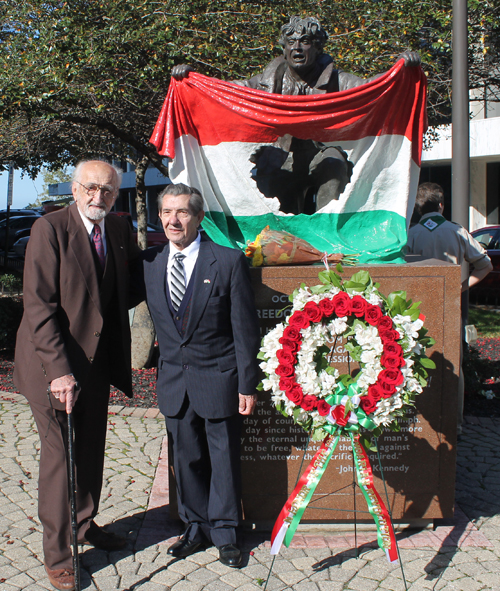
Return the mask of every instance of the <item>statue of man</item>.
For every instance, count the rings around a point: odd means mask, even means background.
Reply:
[[[310,213],[323,207],[342,193],[350,179],[353,166],[340,146],[328,146],[316,141],[298,139],[288,135],[280,139],[272,146],[262,146],[252,155],[251,160],[255,165],[252,174],[260,191],[267,197],[278,197],[283,213]],[[335,68],[333,58],[322,51],[329,36],[315,17],[302,18],[294,16],[281,29],[280,43],[283,48],[283,55],[272,60],[263,72],[243,81],[233,81],[237,84],[272,93],[287,95],[307,95],[337,92],[357,87],[372,81],[381,74],[365,79]],[[418,53],[408,51],[401,54],[398,59],[403,58],[407,67],[420,66],[420,58]],[[195,70],[190,66],[183,64],[172,68],[172,76],[178,80],[188,76],[189,72]]]

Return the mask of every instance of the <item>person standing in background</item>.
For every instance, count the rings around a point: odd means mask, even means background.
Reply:
[[[462,293],[466,293],[470,287],[474,286],[487,276],[493,267],[491,261],[486,252],[467,230],[458,224],[446,220],[443,215],[444,207],[444,193],[441,186],[435,183],[425,182],[418,187],[415,208],[421,218],[419,222],[409,229],[407,245],[408,254],[416,254],[449,262],[461,266]],[[461,352],[458,400],[458,433],[461,433],[463,417],[464,395],[464,378],[462,368],[463,346]],[[468,309],[462,300],[462,340],[464,340],[464,330]],[[474,270],[470,272],[470,264],[474,264]]]

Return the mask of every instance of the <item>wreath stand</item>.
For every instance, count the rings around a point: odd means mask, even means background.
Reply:
[[[353,480],[352,485],[347,485],[344,489],[352,486],[353,496],[354,530],[354,536],[356,552],[356,559],[360,556],[357,540],[357,513],[370,515],[370,511],[358,510],[356,500],[356,488],[360,488],[356,480],[356,471],[355,467],[354,454],[352,454],[353,474]],[[386,483],[377,443],[378,439],[375,439],[377,451],[377,458],[381,476],[384,486],[385,495],[387,504],[387,508],[392,523],[392,517]],[[402,575],[405,591],[408,591],[404,570],[398,543],[396,538],[396,545],[398,560]],[[305,446],[298,472],[296,483],[299,481],[303,466],[305,457],[311,438],[309,433]],[[269,570],[268,575],[262,591],[267,591],[267,586],[270,579],[276,558],[279,554],[274,554]],[[325,509],[332,511],[352,511],[345,509]],[[315,509],[315,507],[307,507],[310,509]],[[334,493],[330,493],[325,496],[326,497]]]

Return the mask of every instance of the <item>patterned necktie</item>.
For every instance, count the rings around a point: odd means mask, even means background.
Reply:
[[[173,307],[175,311],[178,311],[184,296],[186,290],[184,270],[183,260],[186,256],[180,253],[176,253],[174,256],[174,260],[171,268],[170,275],[171,280],[170,287],[170,293]]]
[[[104,247],[102,239],[101,230],[100,226],[96,224],[94,226],[92,239],[102,268],[103,270],[105,266],[105,258]]]

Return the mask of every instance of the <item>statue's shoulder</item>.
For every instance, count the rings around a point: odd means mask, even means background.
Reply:
[[[267,65],[262,73],[253,79],[258,79],[258,86],[253,87],[269,92],[277,92],[277,88],[281,86],[282,79],[287,66],[286,62],[283,56],[279,56],[273,60]]]
[[[318,58],[318,63],[321,69],[321,73],[315,85],[315,87],[318,91],[328,93],[339,91],[339,71],[335,68],[333,60],[328,54],[321,54]]]

